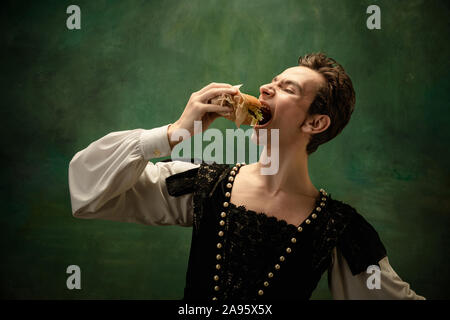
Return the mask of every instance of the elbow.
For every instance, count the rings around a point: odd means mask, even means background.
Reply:
[[[71,205],[71,212],[73,217],[76,218],[83,218],[84,214],[83,210],[81,207],[80,203],[77,199],[72,191],[70,191]]]
[[[83,205],[83,201],[81,201],[81,194],[79,190],[79,181],[77,181],[77,174],[75,169],[76,165],[76,161],[78,154],[78,152],[72,159],[69,164],[68,173],[68,181],[70,197],[71,207],[71,212],[73,217],[78,218],[82,218],[83,214],[83,210],[82,209]]]

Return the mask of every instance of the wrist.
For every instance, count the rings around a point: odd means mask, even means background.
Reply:
[[[176,121],[175,123],[169,124],[167,131],[167,136],[168,140],[171,150],[173,149],[175,145],[179,143],[179,141],[173,141],[171,140],[172,134],[176,129]]]

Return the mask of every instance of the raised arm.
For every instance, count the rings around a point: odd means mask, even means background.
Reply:
[[[111,133],[92,143],[85,149],[75,154],[69,165],[69,184],[73,216],[80,218],[92,218],[141,223],[149,225],[181,225],[188,226],[192,224],[193,210],[192,193],[177,197],[173,197],[168,194],[166,184],[166,177],[198,167],[198,165],[177,161],[152,163],[148,161],[153,158],[168,156],[175,145],[180,142],[178,130],[194,135],[194,121],[202,121],[202,127],[205,131],[217,117],[227,115],[231,108],[209,103],[211,98],[223,94],[237,94],[239,90],[228,84],[213,83],[192,94],[180,118],[172,124],[150,130],[138,129]]]
[[[179,161],[150,163],[149,159],[171,155],[166,126],[149,130],[139,129],[111,133],[92,143],[86,148],[75,154],[69,165],[69,184],[73,216],[78,218],[91,219],[102,219],[118,221],[139,223],[149,225],[175,225],[190,226],[192,222],[192,194],[175,197],[169,196],[165,183],[165,179],[174,174],[198,167],[198,165]]]

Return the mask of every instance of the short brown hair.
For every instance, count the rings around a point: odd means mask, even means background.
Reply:
[[[318,90],[315,97],[308,110],[308,115],[319,114],[324,114],[329,116],[331,120],[330,126],[324,131],[312,136],[307,146],[306,150],[308,155],[316,151],[318,146],[332,139],[340,133],[349,121],[354,109],[355,103],[355,94],[351,79],[347,74],[342,66],[333,59],[327,56],[323,53],[312,53],[299,58],[298,62],[299,66],[307,67],[321,74],[325,79],[325,85],[322,85]]]

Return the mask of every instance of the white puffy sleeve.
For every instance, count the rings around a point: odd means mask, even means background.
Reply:
[[[409,284],[403,281],[392,268],[386,256],[379,261],[379,281],[377,285],[376,276],[376,270],[369,273],[363,272],[353,275],[346,260],[339,250],[335,247],[332,254],[332,263],[328,272],[328,283],[333,299],[338,300],[423,300],[426,298],[417,294],[411,289]]]
[[[200,165],[179,161],[150,163],[149,159],[169,156],[171,151],[167,135],[168,124],[164,126],[149,130],[141,129],[113,132],[93,142],[86,148],[76,153],[70,162],[68,173],[69,185],[73,217],[87,219],[103,219],[117,221],[138,223],[148,225],[177,225],[192,226],[193,206],[192,193],[176,197],[169,196],[165,182],[166,178],[175,174],[196,168]]]

